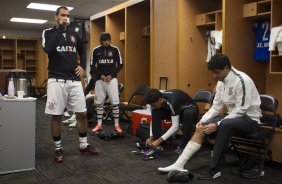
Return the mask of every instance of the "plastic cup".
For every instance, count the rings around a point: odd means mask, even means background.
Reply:
[[[17,93],[18,99],[22,99],[24,94],[24,91],[17,91]]]

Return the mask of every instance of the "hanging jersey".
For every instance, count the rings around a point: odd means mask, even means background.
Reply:
[[[265,22],[261,22],[255,23],[253,29],[256,34],[256,41],[255,56],[255,61],[269,61],[269,58],[270,54],[268,50],[269,50],[269,45],[270,29],[270,25],[268,21],[263,21]]]

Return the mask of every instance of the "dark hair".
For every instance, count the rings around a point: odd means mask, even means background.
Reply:
[[[211,58],[207,65],[208,69],[212,71],[217,70],[223,70],[227,65],[228,69],[231,69],[231,65],[229,59],[226,55],[218,53],[211,57]]]
[[[58,7],[56,11],[56,15],[59,15],[61,9],[68,10],[69,12],[69,9],[65,6],[62,6]]]
[[[151,104],[156,102],[160,99],[158,98],[163,98],[163,94],[157,89],[153,88],[152,89],[148,89],[147,94],[146,92],[145,100],[146,104]]]
[[[106,32],[102,32],[100,35],[100,43],[102,43],[102,42],[107,40],[111,41],[111,37],[110,33]]]

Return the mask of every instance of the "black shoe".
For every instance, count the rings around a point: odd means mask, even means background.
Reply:
[[[135,142],[135,146],[138,150],[143,151],[147,149],[148,149],[148,148],[145,143],[141,142],[137,142],[136,144]]]
[[[260,177],[258,176],[262,176],[264,175],[264,171],[260,171],[260,173],[257,166],[254,167],[250,169],[249,168],[247,169],[242,169],[239,167],[234,168],[231,172],[233,175],[240,175],[245,178],[252,179]]]
[[[208,168],[202,171],[197,177],[199,180],[209,180],[217,178],[221,176],[221,174],[220,170],[213,168],[208,167]]]
[[[248,171],[253,170],[258,167],[258,163],[257,159],[254,158],[250,156],[248,157],[244,156],[246,157],[241,157],[239,160],[239,162],[236,162],[234,165],[238,166],[236,168],[232,170],[232,174],[235,175],[240,175],[244,172],[250,172]]]
[[[248,179],[254,179],[258,178],[262,176],[264,176],[265,172],[264,174],[264,170],[260,171],[259,172],[258,166],[254,167],[253,169],[242,171],[241,174],[242,177]]]
[[[56,148],[54,155],[54,160],[59,163],[63,162],[63,149],[61,148],[57,149]]]
[[[93,155],[99,155],[100,154],[100,150],[97,149],[89,144],[88,144],[86,148],[82,149],[82,148],[79,149],[81,153]]]

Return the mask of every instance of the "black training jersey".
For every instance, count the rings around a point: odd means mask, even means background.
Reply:
[[[164,98],[166,101],[164,108],[170,110],[171,114],[171,116],[175,116],[180,114],[180,111],[183,106],[195,105],[196,106],[192,99],[189,95],[182,91],[177,89],[173,89],[171,90],[167,90],[163,92]]]
[[[77,66],[77,61],[80,60],[81,67],[85,70],[86,66],[86,60],[85,53],[83,49],[83,45],[76,32],[68,28],[65,32],[59,32],[55,25],[53,28],[45,29],[42,34],[42,45],[44,50],[48,55],[49,62],[48,69],[48,78],[55,78],[62,79],[75,80],[79,81],[81,79],[75,74],[75,70]],[[80,59],[78,59],[78,52],[80,56]]]
[[[117,73],[122,69],[123,65],[123,63],[120,52],[118,48],[112,45],[111,45],[107,47],[102,47],[101,45],[94,48],[92,56],[91,67],[90,73],[96,75],[97,79],[101,79],[101,75],[111,75],[112,78],[116,78],[117,77]]]

